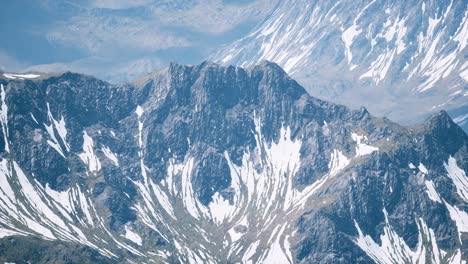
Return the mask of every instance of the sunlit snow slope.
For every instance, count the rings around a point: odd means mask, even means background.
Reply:
[[[439,1],[353,1],[355,0],[325,1],[292,0],[281,2],[267,20],[248,35],[218,50],[212,58],[220,63],[244,66],[254,65],[264,60],[276,62],[305,86],[312,95],[343,103],[354,107],[367,106],[373,113],[407,123],[419,122],[431,112],[449,110],[459,124],[467,126],[468,100],[468,63],[466,59],[468,38],[468,2],[455,0]]]

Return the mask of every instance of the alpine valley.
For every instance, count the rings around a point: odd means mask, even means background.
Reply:
[[[353,110],[312,97],[277,64],[264,61],[248,68],[226,67],[207,62],[192,67],[175,64],[131,83],[114,85],[89,76],[67,72],[62,74],[1,74],[0,197],[0,262],[31,263],[385,263],[465,263],[468,259],[468,136],[444,111],[433,114],[424,123],[413,126],[402,126],[387,119],[374,117],[364,108]],[[382,56],[395,56],[409,49],[409,48],[387,50]],[[347,61],[354,63],[363,56],[352,57],[352,44]],[[380,80],[385,76],[371,71],[371,79]],[[425,85],[414,89],[425,90]]]

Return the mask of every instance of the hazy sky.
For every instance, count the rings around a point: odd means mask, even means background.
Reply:
[[[26,70],[53,71],[69,70],[92,74],[109,80],[120,81],[133,78],[143,73],[164,67],[171,61],[183,63],[198,63],[206,58],[214,49],[247,33],[268,15],[277,1],[265,0],[139,0],[130,1],[114,0],[16,0],[3,2],[0,18],[0,31],[2,38],[0,45],[0,69],[7,71],[22,71]]]

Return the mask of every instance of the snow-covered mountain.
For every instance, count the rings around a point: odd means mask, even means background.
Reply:
[[[351,0],[329,1],[289,0],[279,3],[272,15],[255,30],[246,36],[222,48],[213,55],[212,59],[221,63],[244,66],[256,65],[263,60],[276,62],[308,89],[312,95],[346,104],[355,108],[363,105],[380,116],[386,116],[405,123],[412,123],[442,109],[449,110],[451,114],[461,125],[468,126],[468,67],[467,54],[468,32],[468,0],[448,0],[374,1]]]
[[[419,126],[401,126],[386,119],[373,117],[364,107],[356,111],[312,97],[276,64],[267,62],[249,68],[225,67],[206,62],[195,66],[171,65],[167,68],[130,84],[112,85],[89,76],[67,73],[50,76],[3,73],[0,79],[0,150],[0,262],[41,263],[59,262],[76,263],[413,263],[467,263],[468,221],[467,134],[444,112],[435,114]]]

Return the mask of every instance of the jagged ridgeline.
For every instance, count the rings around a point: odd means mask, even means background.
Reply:
[[[266,62],[249,68],[225,67],[206,62],[196,66],[171,65],[166,69],[132,83],[113,85],[88,76],[71,73],[45,76],[3,74],[1,78],[0,193],[0,261],[8,262],[173,263],[461,263],[468,258],[468,180],[467,135],[442,111],[421,125],[410,127],[401,126],[385,118],[375,118],[363,108],[357,111],[311,97],[276,64]]]

